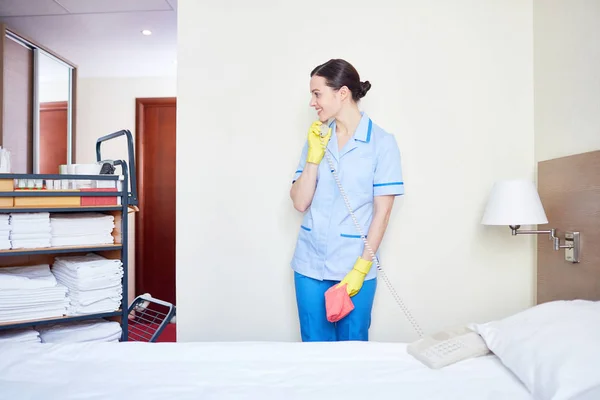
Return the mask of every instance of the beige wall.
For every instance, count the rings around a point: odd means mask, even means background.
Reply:
[[[178,29],[177,268],[178,340],[299,340],[299,334],[290,262],[301,219],[287,196],[307,129],[315,116],[309,109],[309,72],[317,64],[338,56],[350,60],[373,86],[361,107],[396,137],[402,152],[407,195],[397,201],[382,247],[382,266],[427,333],[450,325],[498,318],[532,305],[534,250],[532,237],[511,238],[508,228],[480,226],[481,213],[493,182],[507,177],[534,178],[532,1],[459,0],[451,2],[420,0],[328,1],[274,2],[233,0],[225,3],[180,0]],[[372,340],[407,341],[416,337],[384,284],[380,282],[373,314]]]
[[[77,163],[92,163],[96,161],[95,144],[99,137],[124,129],[129,129],[135,137],[135,122],[136,116],[135,99],[139,97],[176,97],[176,78],[158,78],[113,78],[79,79],[78,84],[76,159]],[[128,251],[129,261],[129,303],[133,299],[135,256],[134,248],[135,222],[133,214],[129,216],[129,247]],[[103,158],[128,160],[126,141],[124,137],[103,144],[102,151]]]
[[[592,0],[535,0],[534,6],[535,136],[536,161],[541,161],[600,149],[600,2]]]

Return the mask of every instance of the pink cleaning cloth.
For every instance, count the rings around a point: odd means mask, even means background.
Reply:
[[[336,322],[342,319],[351,312],[354,308],[353,302],[347,292],[346,284],[342,285],[337,285],[333,286],[325,292],[325,302],[327,317],[328,322]]]

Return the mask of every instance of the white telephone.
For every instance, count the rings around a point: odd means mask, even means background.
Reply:
[[[460,327],[452,329],[445,330],[435,334],[418,340],[408,345],[407,352],[430,368],[437,369],[471,358],[482,356],[491,353],[485,342],[479,334],[466,327]]]

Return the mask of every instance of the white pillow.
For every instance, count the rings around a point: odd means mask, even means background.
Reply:
[[[517,376],[529,390],[535,399],[569,400],[600,399],[600,301],[573,300],[543,303],[504,319],[483,324],[471,324],[470,328],[479,333],[491,351],[501,360],[503,364]]]

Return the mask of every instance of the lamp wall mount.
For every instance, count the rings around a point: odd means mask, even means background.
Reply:
[[[520,225],[510,225],[512,235],[533,234],[549,234],[549,239],[553,241],[553,247],[555,251],[559,251],[561,249],[565,249],[565,260],[574,263],[578,263],[580,260],[580,232],[565,232],[564,244],[560,245],[560,239],[556,234],[556,229],[544,230],[520,230]]]

